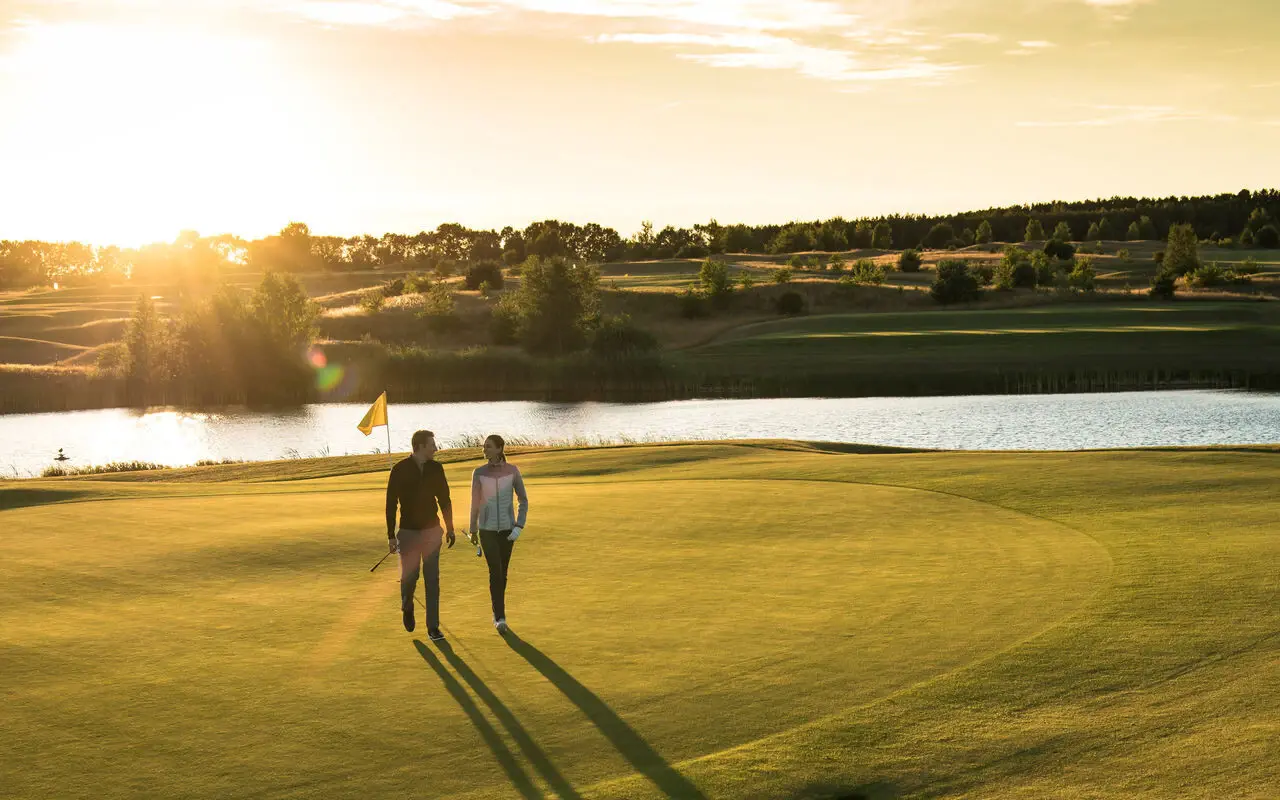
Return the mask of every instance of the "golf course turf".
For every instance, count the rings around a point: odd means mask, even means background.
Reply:
[[[442,556],[443,645],[401,628],[395,557],[369,573],[385,549],[382,509],[386,456],[234,465],[91,478],[0,482],[0,795],[7,797],[914,797],[1280,797],[1280,448],[1044,453],[858,452],[854,447],[755,442],[515,452],[532,500],[527,531],[514,550],[507,604],[513,635],[500,638],[490,624],[485,566],[464,540]],[[471,460],[443,452],[460,529],[465,525]]]

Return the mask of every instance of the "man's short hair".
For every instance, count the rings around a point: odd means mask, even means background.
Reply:
[[[434,432],[427,430],[419,430],[414,432],[411,438],[411,448],[415,451],[425,444],[429,438],[434,440]]]

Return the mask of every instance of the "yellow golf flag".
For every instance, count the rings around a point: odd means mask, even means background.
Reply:
[[[384,391],[374,403],[357,427],[364,435],[370,436],[374,427],[388,425],[386,392]]]

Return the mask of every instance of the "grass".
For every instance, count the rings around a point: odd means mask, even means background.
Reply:
[[[622,447],[520,454],[534,507],[513,561],[509,606],[516,636],[504,643],[489,626],[484,568],[464,544],[443,555],[445,647],[400,629],[394,564],[368,572],[381,553],[381,473],[375,456],[220,467],[0,485],[0,680],[0,781],[9,796],[371,797],[426,791],[440,797],[1139,797],[1273,797],[1280,793],[1280,617],[1274,525],[1280,449],[1041,454],[887,453],[863,456],[799,443]],[[464,497],[471,463],[450,452],[443,457],[456,497]]]
[[[990,391],[1002,391],[1001,376],[1094,374],[1115,376],[1152,374],[1220,376],[1225,380],[1235,372],[1260,382],[1276,378],[1274,365],[1280,362],[1280,304],[1227,302],[1117,303],[1080,303],[1000,309],[939,310],[920,313],[836,314],[776,320],[737,328],[703,346],[685,352],[688,362],[709,374],[740,376],[744,380],[770,378],[804,388],[840,381],[865,387],[873,394],[895,379],[935,381],[943,391],[951,378],[992,376]]]

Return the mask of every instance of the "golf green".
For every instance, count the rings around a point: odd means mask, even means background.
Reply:
[[[484,562],[464,540],[442,556],[444,645],[400,627],[396,558],[369,574],[385,547],[381,515],[384,472],[292,480],[289,464],[226,469],[125,479],[9,483],[0,494],[0,674],[6,693],[0,728],[0,785],[18,797],[680,796],[735,797],[1040,793],[1093,793],[1084,768],[1116,747],[1102,724],[1139,723],[1130,678],[1167,678],[1145,688],[1148,712],[1170,722],[1190,698],[1164,645],[1145,663],[1141,653],[1171,614],[1188,635],[1176,652],[1224,635],[1222,621],[1252,610],[1252,658],[1276,653],[1274,594],[1275,539],[1248,523],[1269,510],[1241,497],[1256,473],[1279,478],[1275,453],[1133,453],[1123,486],[1099,480],[1118,454],[840,454],[803,446],[705,445],[543,452],[520,457],[532,500],[529,526],[513,556],[507,612],[515,635],[500,638],[491,627]],[[1211,459],[1219,475],[1236,475],[1229,494],[1197,505],[1147,507],[1139,494],[1176,491],[1187,459]],[[1223,530],[1212,553],[1164,546],[1208,506]],[[1263,791],[1276,772],[1238,748],[1215,759],[1236,762],[1228,786]],[[1071,753],[1022,747],[1029,726],[1072,742]],[[1221,577],[1239,563],[1233,593],[1213,595],[1187,575]],[[464,527],[469,462],[447,466]],[[1246,714],[1259,727],[1229,730],[1257,747],[1275,725]],[[1152,790],[1174,790],[1186,776],[1154,779],[1169,764],[1147,763]],[[1115,685],[1114,703],[1087,713],[1078,705],[1100,699],[1098,682]],[[1254,694],[1256,714],[1276,706],[1276,691]],[[1098,524],[1101,503],[1128,525]],[[1174,723],[1159,744],[1191,733]]]

